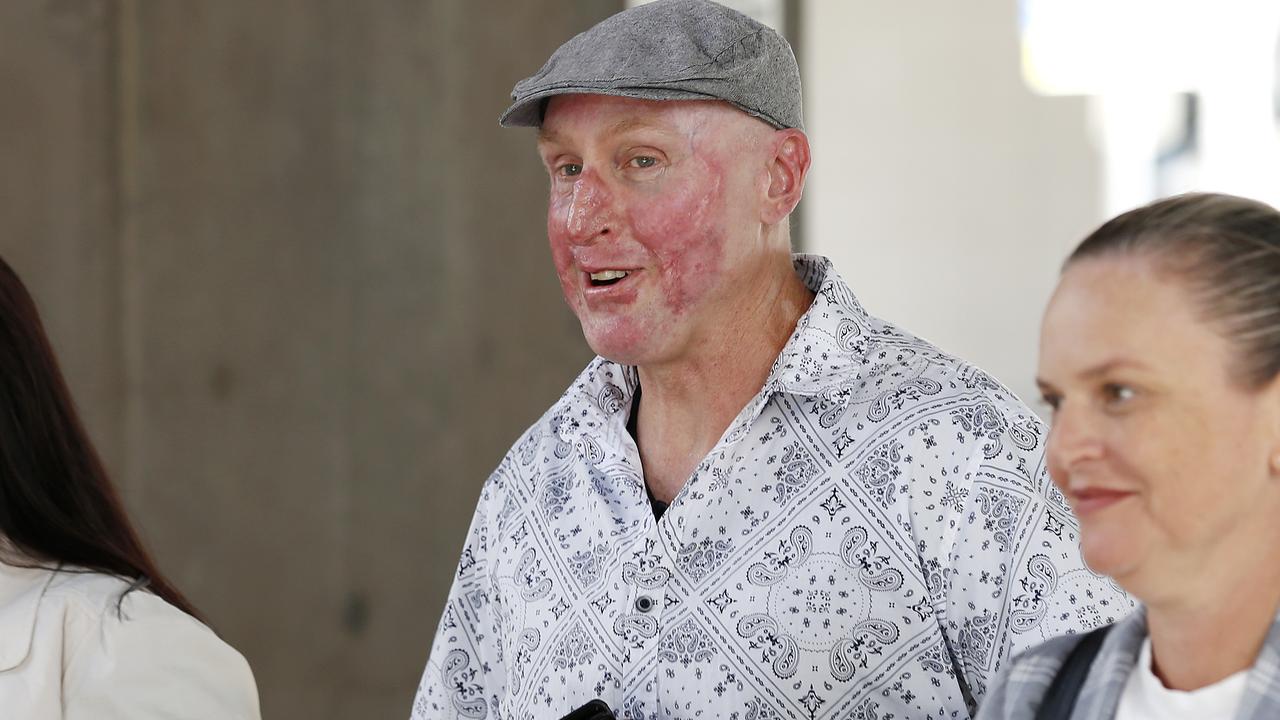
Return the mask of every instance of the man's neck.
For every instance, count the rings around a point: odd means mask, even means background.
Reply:
[[[698,353],[677,363],[638,368],[643,397],[638,412],[637,437],[646,483],[657,500],[670,503],[679,492],[696,467],[709,452],[743,408],[762,389],[774,362],[794,330],[797,322],[812,302],[813,296],[787,264],[785,273],[777,272],[760,286],[751,305],[732,315],[733,319],[697,345]]]

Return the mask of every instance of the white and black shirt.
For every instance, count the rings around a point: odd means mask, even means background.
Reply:
[[[626,427],[637,385],[637,371],[597,357],[548,413],[526,432],[485,484],[413,710],[413,718],[557,718],[595,697],[605,700],[621,718],[728,718],[738,720],[842,718],[915,719],[968,718],[993,674],[1010,654],[1053,635],[1100,626],[1129,613],[1131,602],[1113,583],[1090,572],[1079,557],[1076,523],[1044,470],[1042,423],[1008,390],[981,371],[866,313],[824,257],[796,256],[796,271],[816,295],[757,396],[747,404],[659,520],[651,508],[635,443]]]

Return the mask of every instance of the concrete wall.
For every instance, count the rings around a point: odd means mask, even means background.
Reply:
[[[891,0],[813,0],[802,4],[804,42],[800,58],[806,84],[807,123],[814,149],[814,165],[803,207],[807,249],[829,255],[868,309],[986,368],[1029,401],[1037,396],[1033,382],[1040,316],[1066,252],[1102,219],[1100,162],[1089,136],[1086,102],[1080,98],[1047,98],[1033,95],[1021,81],[1015,0],[958,3],[944,0],[904,3]]]
[[[0,249],[35,293],[78,401],[138,524],[165,568],[255,669],[269,719],[406,717],[480,485],[515,436],[551,403],[589,356],[576,322],[560,300],[543,236],[545,183],[529,131],[503,131],[495,124],[513,82],[535,70],[558,43],[622,6],[618,3],[509,2],[480,14],[472,4],[430,0],[173,3],[120,0],[22,0],[0,4],[0,189]]]
[[[532,0],[487,6],[445,0],[145,2],[141,0],[15,0],[0,7],[0,253],[20,271],[37,297],[83,413],[136,517],[164,567],[256,669],[268,719],[405,717],[480,484],[514,437],[550,404],[589,356],[575,321],[559,299],[543,233],[544,184],[529,131],[501,131],[495,123],[514,81],[533,71],[559,42],[623,5]],[[800,47],[816,163],[800,224],[808,249],[831,254],[870,309],[978,362],[1028,394],[1039,312],[1063,252],[1097,220],[1097,171],[1081,101],[1033,97],[1020,83],[1013,1],[973,3],[812,0],[801,4]]]

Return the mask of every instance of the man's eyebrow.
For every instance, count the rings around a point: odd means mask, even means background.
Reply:
[[[624,118],[609,126],[604,133],[609,136],[619,135],[635,130],[651,130],[663,133],[670,134],[671,130],[663,125],[645,120],[641,118]]]
[[[537,140],[539,145],[551,143],[559,143],[561,139],[560,135],[553,130],[549,129],[544,126],[539,128]]]
[[[649,121],[643,118],[627,117],[619,120],[606,127],[602,133],[603,137],[612,137],[638,130],[648,130],[668,135],[673,134],[673,130],[661,124]],[[537,141],[539,145],[552,144],[566,144],[563,136],[554,130],[543,127],[539,128]]]

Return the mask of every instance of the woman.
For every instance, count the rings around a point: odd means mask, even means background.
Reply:
[[[154,565],[129,522],[78,417],[29,294],[9,266],[0,259],[0,717],[16,719],[258,719],[257,691],[246,661],[198,620],[197,612]]]
[[[996,718],[1280,718],[1280,346],[1280,213],[1264,204],[1225,195],[1195,194],[1160,201],[1117,217],[1086,238],[1068,260],[1042,325],[1038,383],[1054,417],[1047,449],[1050,473],[1080,520],[1081,550],[1092,569],[1109,576],[1143,603],[1140,611],[1102,632],[1058,638],[1022,654],[990,688],[979,718]]]

